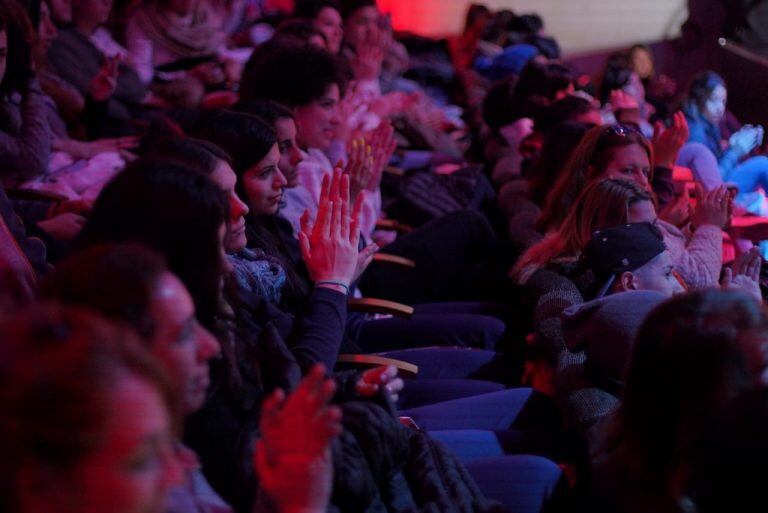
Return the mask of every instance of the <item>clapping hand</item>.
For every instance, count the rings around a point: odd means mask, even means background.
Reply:
[[[762,142],[763,134],[763,129],[761,126],[755,127],[751,125],[744,125],[740,130],[730,136],[729,145],[739,151],[743,155],[748,154]]]
[[[327,175],[323,177],[318,211],[314,224],[310,222],[309,210],[305,212],[301,219],[301,230],[299,234],[299,240],[303,259],[314,282],[319,286],[335,289],[343,288],[347,291],[354,277],[358,261],[358,246],[360,238],[359,219],[363,196],[358,196],[350,215],[349,198],[350,180],[348,175],[344,175],[336,168],[332,177]]]
[[[654,153],[654,165],[666,167],[671,169],[675,164],[678,153],[682,147],[687,142],[689,135],[689,128],[685,116],[682,112],[678,111],[673,116],[672,126],[665,128],[662,122],[658,121],[654,124],[654,133],[652,142]]]
[[[389,395],[393,402],[397,402],[399,397],[398,393],[404,389],[404,383],[402,379],[398,377],[398,369],[393,365],[386,365],[367,370],[363,374],[356,386],[356,391],[360,394],[367,397],[372,396],[381,388]]]
[[[721,286],[725,289],[732,289],[741,290],[762,303],[762,296],[759,284],[760,273],[762,262],[762,258],[758,247],[753,247],[747,252],[741,254],[734,262],[732,268],[725,268]]]
[[[277,511],[324,512],[331,493],[333,477],[333,468],[330,449],[331,441],[342,432],[340,408],[329,404],[335,392],[335,381],[325,378],[325,370],[321,364],[311,369],[294,393],[287,397],[282,390],[277,390],[264,401],[260,424],[262,438],[257,441],[254,454],[254,466],[259,478],[260,487],[277,507]]]
[[[371,150],[372,162],[371,160],[372,170],[371,175],[365,188],[370,191],[376,191],[379,187],[384,170],[388,164],[396,148],[396,140],[394,134],[394,129],[389,121],[382,121],[377,128],[370,133],[366,140]]]
[[[692,217],[692,224],[695,229],[704,225],[713,225],[722,229],[728,223],[732,209],[731,204],[732,200],[730,192],[725,185],[721,185],[705,193],[702,187],[697,184],[697,191],[698,203],[695,211]]]
[[[117,86],[117,81],[119,70],[120,56],[114,56],[105,58],[100,69],[91,81],[88,87],[88,94],[95,100],[100,102],[105,101],[111,97]]]

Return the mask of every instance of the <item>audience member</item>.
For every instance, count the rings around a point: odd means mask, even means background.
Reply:
[[[594,454],[594,485],[600,490],[598,511],[677,511],[682,489],[676,478],[678,471],[689,466],[692,448],[706,425],[717,417],[730,399],[761,383],[765,362],[752,356],[764,352],[764,340],[759,334],[766,328],[765,311],[753,299],[739,293],[722,291],[703,291],[678,297],[652,310],[640,329],[629,364],[621,408],[604,428]]]
[[[736,201],[751,210],[761,214],[765,212],[763,195],[755,198],[754,192],[760,188],[765,188],[768,183],[768,158],[761,156],[748,157],[750,153],[762,144],[764,129],[760,126],[746,125],[737,132],[731,135],[728,141],[724,141],[719,126],[726,113],[727,90],[724,80],[712,71],[697,74],[691,81],[684,108],[690,128],[690,141],[705,145],[716,157],[720,174],[723,181],[733,183],[738,187]]]
[[[109,324],[88,311],[50,305],[38,305],[3,325],[2,391],[0,395],[3,462],[1,466],[4,510],[13,512],[56,511],[67,508],[79,511],[162,511],[170,488],[180,480],[180,466],[173,452],[174,433],[177,427],[177,399],[160,367],[141,348],[136,336],[126,329]]]

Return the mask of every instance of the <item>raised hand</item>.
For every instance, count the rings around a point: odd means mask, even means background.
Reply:
[[[747,252],[741,254],[734,262],[732,268],[725,268],[721,286],[725,289],[735,289],[740,290],[750,295],[758,301],[762,302],[762,296],[759,284],[760,273],[762,262],[762,258],[758,247],[753,247]]]
[[[372,172],[369,180],[365,188],[371,191],[375,191],[379,188],[384,170],[388,164],[396,148],[396,140],[394,134],[394,129],[389,121],[382,121],[376,129],[371,132],[366,140],[371,149],[372,159]]]
[[[333,469],[329,443],[342,431],[341,419],[342,415],[339,407],[328,405],[335,391],[335,381],[325,378],[325,369],[320,364],[310,370],[295,392],[286,398],[283,390],[277,390],[264,401],[260,425],[262,438],[257,441],[254,454],[254,465],[262,491],[268,496],[279,512],[295,512],[317,513],[325,511],[332,487]]]
[[[693,228],[697,228],[704,225],[713,225],[722,229],[728,223],[731,210],[731,194],[725,185],[721,185],[708,192],[704,192],[701,186],[697,183],[697,193],[698,203],[691,219]]]
[[[654,133],[652,141],[654,152],[654,165],[672,168],[676,162],[679,151],[687,141],[689,136],[689,128],[684,114],[680,110],[673,115],[673,121],[672,126],[665,128],[662,122],[657,121],[654,126]]]
[[[349,176],[350,184],[350,190],[352,197],[357,197],[359,193],[368,188],[374,172],[374,159],[372,147],[363,139],[357,139],[352,141],[348,154],[348,161],[343,173]]]
[[[384,56],[384,46],[383,35],[379,32],[355,48],[355,53],[350,62],[353,73],[356,80],[373,80],[377,79],[381,73]]]
[[[301,230],[299,234],[299,240],[303,258],[311,277],[316,285],[337,290],[342,289],[346,292],[353,279],[358,259],[358,246],[360,237],[359,218],[362,205],[362,196],[358,196],[351,214],[349,206],[349,175],[343,175],[337,168],[331,176],[325,175],[322,182],[319,206],[314,225],[310,223],[308,210],[301,218]]]
[[[729,142],[730,146],[737,149],[741,154],[746,155],[759,145],[762,138],[762,131],[760,131],[751,125],[745,125],[737,132],[731,135]]]
[[[685,188],[682,195],[675,201],[669,204],[659,213],[659,217],[665,221],[675,226],[680,227],[684,226],[689,221],[691,214],[690,194],[688,188]]]
[[[105,58],[100,69],[91,81],[88,87],[88,94],[95,100],[100,102],[105,101],[111,97],[115,90],[117,85],[117,79],[119,71],[120,56],[114,56]]]

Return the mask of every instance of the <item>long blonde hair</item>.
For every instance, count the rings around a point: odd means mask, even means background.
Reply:
[[[615,124],[595,127],[587,132],[573,152],[558,180],[548,194],[544,208],[536,224],[536,228],[542,232],[548,231],[554,227],[559,226],[579,195],[587,184],[603,173],[613,158],[613,149],[636,144],[642,147],[647,153],[650,161],[653,161],[652,148],[648,140],[638,131],[625,125]]]
[[[650,193],[630,180],[612,178],[590,182],[582,192],[559,228],[548,233],[542,241],[531,247],[523,254],[512,269],[512,275],[518,283],[525,284],[534,273],[555,259],[573,257],[577,257],[585,246],[594,232],[628,222],[628,210],[632,205],[641,201],[653,201]]]

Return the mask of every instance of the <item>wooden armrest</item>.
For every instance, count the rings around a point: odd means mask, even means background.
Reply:
[[[363,367],[375,367],[389,365],[395,366],[398,370],[399,376],[403,378],[415,378],[418,373],[418,366],[404,361],[386,357],[374,355],[352,354],[342,354],[338,356],[337,362],[345,364],[350,364]]]
[[[413,260],[403,257],[386,253],[376,253],[373,257],[373,262],[386,263],[393,264],[409,268],[415,268],[417,264]]]
[[[381,299],[367,298],[353,298],[348,300],[347,306],[350,311],[369,313],[387,314],[408,319],[412,316],[414,311],[413,307],[399,303]]]
[[[53,192],[33,189],[6,189],[7,196],[11,199],[22,200],[39,201],[62,202],[68,199],[66,196],[59,194]]]
[[[384,172],[391,174],[395,176],[399,176],[401,177],[405,175],[405,170],[401,168],[394,166],[388,166],[384,168]]]
[[[376,221],[375,228],[379,230],[390,230],[395,231],[400,234],[408,233],[414,230],[410,225],[399,223],[398,221],[391,219],[380,219]]]

